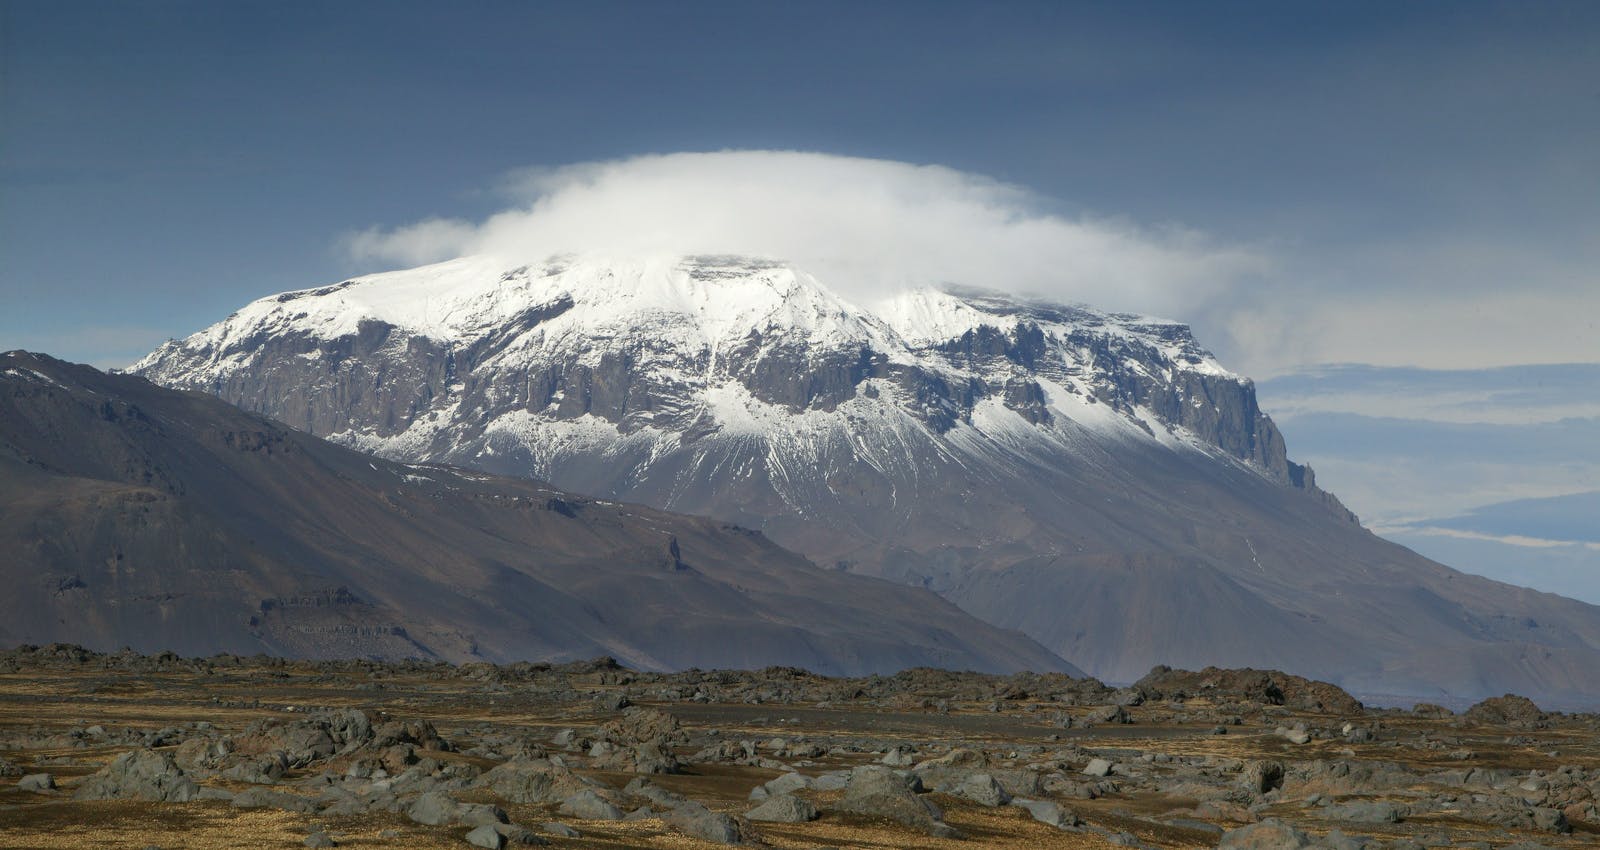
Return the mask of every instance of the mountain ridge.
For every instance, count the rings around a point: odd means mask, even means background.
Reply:
[[[1462,575],[1373,536],[1288,453],[1247,379],[1225,370],[1182,324],[967,289],[918,287],[846,299],[813,275],[774,261],[724,257],[556,259],[542,266],[508,266],[480,256],[261,299],[210,329],[164,346],[133,368],[161,383],[203,390],[345,444],[390,457],[550,479],[565,488],[753,526],[820,563],[932,589],[992,623],[1020,629],[1104,679],[1132,681],[1156,664],[1270,667],[1334,681],[1354,691],[1466,697],[1512,690],[1567,697],[1583,689],[1575,670],[1600,670],[1600,609]]]
[[[518,361],[517,345],[557,350],[574,344],[573,332],[645,331],[658,335],[659,350],[639,346],[647,357],[698,343],[703,350],[688,352],[705,377],[736,378],[761,401],[794,411],[835,408],[856,386],[811,369],[806,385],[773,385],[737,365],[738,355],[755,351],[763,363],[790,346],[805,346],[813,353],[870,355],[877,363],[832,360],[825,365],[856,373],[848,377],[884,376],[909,366],[945,373],[917,354],[934,350],[950,359],[999,355],[1031,368],[1044,347],[1039,324],[1064,331],[1078,359],[1064,374],[1069,395],[1097,389],[1115,409],[1137,415],[1140,404],[1158,404],[1163,425],[1208,431],[1209,442],[1284,479],[1291,475],[1276,428],[1247,400],[1237,434],[1216,432],[1215,424],[1174,402],[1179,396],[1250,382],[1222,368],[1181,323],[1017,298],[986,290],[924,287],[900,291],[863,308],[844,300],[806,272],[766,260],[721,256],[594,261],[590,266],[567,260],[501,271],[493,258],[474,257],[264,298],[184,341],[171,340],[127,370],[173,383],[209,383],[214,392],[269,338],[295,334],[297,343],[352,338],[359,349],[403,339],[459,344],[461,350],[441,352],[445,378],[460,375],[495,359]],[[1154,375],[1128,375],[1129,386],[1078,386],[1071,378],[1106,371],[1115,355],[1127,360],[1129,348],[1194,385],[1161,387],[1167,395],[1154,394]],[[645,424],[626,404],[592,388],[582,407],[628,428]],[[558,414],[570,416],[575,401],[564,394],[583,382],[564,375],[535,402],[557,401]],[[1037,389],[1006,400],[1008,407],[1033,416],[1048,415],[1037,403]],[[293,424],[320,434],[343,432],[320,411]],[[924,410],[931,424],[948,428],[950,420]],[[559,327],[569,310],[586,314]],[[536,331],[540,339],[514,338],[519,331]],[[297,354],[314,359],[322,353],[314,349]]]

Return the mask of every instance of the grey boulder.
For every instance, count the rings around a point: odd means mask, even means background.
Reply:
[[[560,814],[587,820],[622,820],[625,814],[617,807],[591,789],[584,789],[563,799],[558,810]]]
[[[1059,828],[1068,829],[1080,825],[1081,821],[1075,813],[1063,808],[1053,801],[1016,798],[1010,804],[1028,811],[1034,820]]]
[[[487,787],[504,800],[514,803],[557,803],[589,787],[587,782],[567,768],[545,760],[516,759],[499,765],[480,776],[475,783],[480,787]]]
[[[412,821],[426,825],[441,826],[455,823],[461,807],[459,803],[442,792],[428,792],[420,795],[407,811],[407,815]]]
[[[465,837],[466,842],[475,847],[488,848],[488,850],[501,850],[507,843],[506,837],[496,830],[493,825],[486,823],[471,830]]]
[[[918,796],[908,785],[906,779],[885,767],[869,766],[857,769],[837,806],[839,811],[863,815],[888,818],[938,837],[958,837],[959,833],[943,821],[941,811],[930,802]]]
[[[688,835],[713,843],[729,845],[756,842],[755,833],[743,819],[712,811],[698,802],[686,801],[665,815],[665,822]]]
[[[1123,706],[1119,704],[1114,704],[1095,709],[1086,716],[1087,721],[1097,724],[1127,724],[1132,723],[1132,718]]]
[[[812,786],[812,780],[797,772],[789,772],[769,781],[762,786],[769,795],[781,795],[808,788]]]
[[[1285,777],[1285,767],[1281,761],[1256,761],[1247,765],[1243,772],[1242,783],[1251,794],[1263,794],[1282,787]]]
[[[53,775],[46,773],[41,773],[24,776],[18,781],[17,786],[20,790],[38,793],[46,792],[52,790],[56,787]]]
[[[548,841],[533,831],[521,825],[509,823],[497,823],[484,825],[494,830],[505,839],[505,846],[519,845],[524,846],[539,846],[548,845]]]
[[[84,800],[135,799],[156,802],[190,802],[199,796],[199,786],[178,767],[170,754],[148,750],[133,750],[118,756],[102,770],[91,776],[81,784],[75,794],[76,799]]]
[[[1082,771],[1084,775],[1095,777],[1104,777],[1109,775],[1113,769],[1112,763],[1105,759],[1101,758],[1094,758],[1089,761]]]
[[[1284,822],[1273,819],[1267,820],[1225,832],[1218,846],[1218,850],[1301,850],[1311,844],[1310,840],[1306,834]]]
[[[984,806],[993,807],[1005,805],[1011,801],[1011,796],[989,773],[973,773],[964,777],[952,790],[955,795]]]
[[[780,794],[770,797],[767,801],[748,812],[746,818],[753,821],[760,821],[786,823],[801,823],[816,819],[820,815],[815,806],[808,801],[788,794]]]

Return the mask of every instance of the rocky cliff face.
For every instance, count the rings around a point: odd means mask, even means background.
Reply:
[[[1241,461],[1273,481],[1312,490],[1311,478],[1287,459],[1282,437],[1257,406],[1251,382],[1222,370],[1183,325],[972,291],[912,290],[861,305],[847,302],[801,270],[747,258],[700,257],[644,261],[596,261],[500,271],[485,260],[467,260],[263,299],[194,338],[168,343],[131,369],[163,384],[204,390],[314,434],[399,457],[461,460],[508,450],[530,454],[531,472],[560,475],[544,436],[525,434],[533,422],[565,437],[620,444],[637,435],[659,446],[680,447],[735,435],[773,442],[802,422],[871,439],[851,426],[851,412],[892,418],[938,442],[996,415],[1010,415],[1041,431],[1118,431]]]
[[[1131,682],[1156,663],[1275,667],[1372,692],[1474,694],[1549,687],[1559,676],[1512,664],[1513,647],[1553,647],[1549,665],[1581,664],[1600,644],[1596,612],[1462,576],[1371,536],[1286,453],[1283,438],[1257,405],[1250,381],[1222,369],[1181,324],[967,290],[924,288],[849,300],[803,270],[749,258],[567,259],[517,269],[477,257],[264,299],[186,340],[169,342],[133,368],[161,384],[204,390],[340,443],[392,458],[453,463],[753,526],[817,563],[930,588],[993,623],[1020,629],[1099,676]]]

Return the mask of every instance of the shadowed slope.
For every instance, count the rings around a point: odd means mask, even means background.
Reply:
[[[8,589],[0,616],[0,639],[8,643],[68,640],[101,647],[170,648],[183,653],[263,651],[304,657],[575,658],[605,653],[645,668],[799,666],[838,672],[888,671],[916,665],[995,670],[1073,669],[1034,642],[974,620],[931,593],[816,567],[757,533],[713,521],[573,496],[535,482],[383,461],[326,443],[201,394],[166,390],[137,377],[110,375],[37,355],[14,351],[0,357],[0,571]]]

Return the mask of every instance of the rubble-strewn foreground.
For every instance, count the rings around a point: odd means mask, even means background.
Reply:
[[[268,658],[105,655],[57,644],[0,654],[0,847],[672,847],[761,843],[777,847],[1227,847],[1256,848],[1581,847],[1600,838],[1600,716],[1548,714],[1518,696],[1489,700],[1457,716],[1441,706],[1370,710],[1334,687],[1270,671],[1160,669],[1128,689],[1056,674],[997,676],[918,669],[890,677],[822,678],[797,669],[640,674],[605,659],[568,666],[294,661]]]

